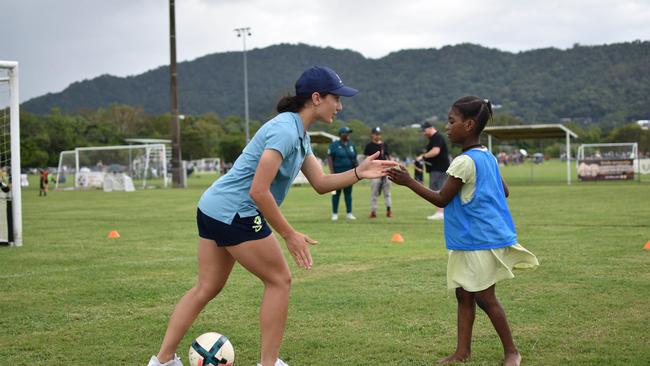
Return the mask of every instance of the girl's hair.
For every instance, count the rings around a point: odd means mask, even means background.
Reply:
[[[491,102],[489,100],[480,98],[475,96],[467,96],[457,100],[453,103],[452,108],[454,110],[465,120],[470,118],[475,120],[477,124],[476,134],[479,135],[483,130],[487,124],[488,121],[493,117],[492,106]]]
[[[281,98],[277,104],[276,109],[278,113],[291,112],[298,113],[305,105],[311,98],[311,94],[305,94],[303,95],[298,95],[294,96],[288,95]],[[322,98],[326,97],[330,93],[319,93]]]

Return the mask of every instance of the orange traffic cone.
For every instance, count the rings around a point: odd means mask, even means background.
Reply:
[[[650,241],[649,241],[645,244],[644,249],[649,250],[650,250]]]
[[[402,237],[400,233],[394,233],[392,236],[391,241],[394,242],[398,243],[402,243],[404,242],[404,238]]]
[[[119,238],[120,238],[120,234],[115,230],[111,230],[113,231],[110,231],[107,237],[112,239]]]

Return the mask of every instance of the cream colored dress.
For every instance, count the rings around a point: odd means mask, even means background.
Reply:
[[[514,278],[513,269],[531,269],[537,267],[539,263],[535,255],[517,243],[511,246],[495,249],[470,251],[460,250],[448,250],[447,285],[449,289],[461,287],[465,290],[471,292],[476,292],[485,290],[500,280]],[[476,186],[476,173],[474,161],[467,155],[460,155],[453,160],[447,171],[448,175],[461,179],[464,183],[460,192],[461,203],[467,203],[473,198]]]

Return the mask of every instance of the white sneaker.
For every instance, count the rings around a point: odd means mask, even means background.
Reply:
[[[183,366],[182,362],[181,361],[176,354],[175,354],[173,359],[165,363],[161,363],[155,355],[151,357],[151,358],[147,366]]]
[[[436,212],[435,214],[428,216],[427,217],[428,220],[444,220],[444,214],[439,212]]]
[[[275,366],[288,366],[288,364],[287,364],[282,360],[278,358],[276,361]],[[262,364],[261,363],[257,363],[257,366],[262,366]]]
[[[338,214],[332,214],[331,219],[333,221],[337,221],[338,219]]]
[[[349,220],[356,220],[357,218],[351,213],[347,213],[346,218]]]

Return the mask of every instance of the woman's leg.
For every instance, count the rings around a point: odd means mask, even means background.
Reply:
[[[341,191],[342,190],[336,190],[335,194],[333,195],[332,196],[332,212],[333,214],[337,214],[338,212],[339,202]]]
[[[261,360],[263,366],[273,366],[277,360],[287,317],[289,296],[291,283],[291,273],[280,247],[280,244],[273,234],[263,239],[245,242],[236,246],[228,247],[228,252],[244,267],[263,281],[265,287],[264,294],[260,310]]]
[[[467,360],[471,354],[471,341],[473,324],[475,317],[475,308],[476,304],[474,294],[459,287],[460,288],[456,288],[456,296],[458,304],[457,321],[457,328],[458,334],[456,351],[451,355],[438,361],[439,364],[450,364]]]
[[[370,204],[371,214],[376,213],[378,196],[380,192],[381,178],[374,178],[370,180],[371,196],[371,200]]]
[[[391,203],[390,192],[390,188],[391,182],[390,184],[390,179],[383,177],[384,183],[382,186],[382,188],[384,195],[384,202],[386,205],[386,210],[390,211]]]
[[[497,299],[495,293],[495,285],[493,285],[485,290],[476,293],[476,302],[482,310],[484,310],[490,319],[503,345],[505,357],[504,360],[504,365],[520,365],[521,357],[516,347],[506,318],[505,311]]]
[[[345,202],[346,206],[346,210],[348,214],[352,213],[352,185],[343,189]]]
[[[172,359],[179,343],[205,305],[219,293],[225,284],[234,265],[234,258],[223,248],[218,247],[213,240],[199,238],[198,251],[198,277],[197,284],[185,294],[177,304],[171,316],[166,333],[157,356],[160,362],[164,363]]]

